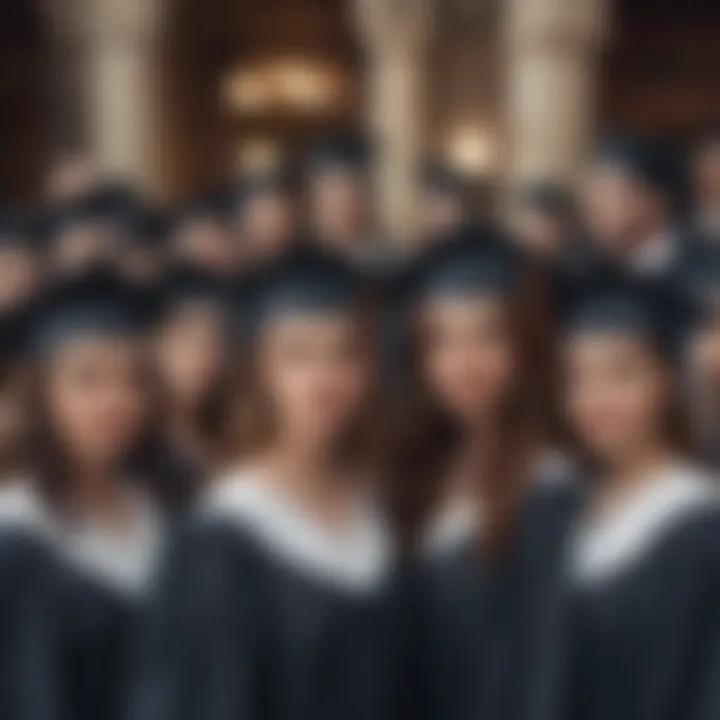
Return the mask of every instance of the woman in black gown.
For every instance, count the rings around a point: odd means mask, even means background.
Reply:
[[[168,505],[179,511],[186,510],[204,482],[213,472],[218,459],[228,402],[228,379],[231,347],[228,290],[226,284],[202,271],[188,266],[173,266],[161,286],[155,329],[155,349],[160,385],[166,410],[164,414],[166,424],[160,438],[150,439],[149,446],[141,459],[150,466]]]
[[[32,373],[30,420],[32,437],[37,444],[31,455],[28,475],[18,481],[6,503],[14,523],[43,548],[42,581],[22,604],[25,617],[34,611],[31,634],[35,645],[20,644],[17,669],[24,710],[30,703],[36,708],[30,718],[120,718],[125,695],[136,617],[152,578],[154,561],[161,545],[162,521],[158,508],[139,478],[130,476],[124,465],[150,420],[149,360],[144,333],[144,314],[133,293],[111,274],[99,271],[65,280],[48,291],[35,310],[31,333]]]
[[[502,717],[499,704],[505,677],[505,660],[513,610],[512,561],[516,527],[525,498],[540,488],[540,437],[535,403],[541,370],[531,365],[526,310],[534,310],[529,297],[531,278],[525,265],[505,238],[490,230],[467,230],[426,253],[410,271],[404,289],[408,326],[407,401],[403,403],[395,452],[393,509],[408,547],[420,555],[418,584],[409,600],[417,611],[408,665],[416,664],[408,698],[413,716],[448,719]]]
[[[516,685],[522,689],[512,717],[554,720],[628,719],[639,720],[688,720],[718,716],[720,640],[720,515],[714,481],[688,460],[678,409],[678,331],[682,321],[677,302],[668,290],[610,273],[596,279],[569,303],[563,352],[566,414],[571,428],[587,459],[585,488],[551,526],[533,528],[523,552],[526,584],[521,594],[526,604],[524,639],[515,668]]]
[[[148,629],[145,653],[138,670],[132,717],[137,720],[380,720],[392,717],[396,615],[391,545],[370,484],[367,414],[372,396],[372,347],[365,304],[365,283],[350,266],[312,249],[300,249],[264,269],[254,297],[254,329],[248,385],[237,413],[234,466],[211,484],[172,548]]]

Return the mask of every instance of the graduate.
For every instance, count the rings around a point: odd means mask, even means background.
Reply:
[[[422,176],[422,193],[420,206],[421,214],[419,232],[423,247],[439,239],[450,237],[470,221],[469,200],[469,193],[466,182],[450,168],[440,163],[431,163],[425,169]]]
[[[563,186],[547,182],[537,182],[529,185],[521,189],[518,199],[518,213],[514,216],[516,228],[515,237],[527,253],[543,262],[556,263],[571,251],[570,243],[577,239],[578,225],[573,197]]]
[[[518,591],[526,607],[518,624],[524,638],[512,663],[517,692],[505,717],[541,720],[603,718],[646,720],[709,718],[718,715],[718,681],[720,564],[718,560],[720,517],[714,480],[692,462],[688,453],[679,402],[678,341],[685,315],[671,290],[614,272],[603,273],[574,297],[565,317],[563,358],[564,402],[569,427],[586,461],[582,468],[582,489],[551,524],[538,525],[524,538],[523,563],[526,583]]]
[[[236,212],[235,227],[241,250],[241,264],[246,267],[270,260],[289,248],[296,241],[298,234],[297,190],[295,181],[288,169],[280,167],[252,173],[242,179]]]
[[[173,230],[170,235],[168,247],[168,258],[170,262],[193,265],[219,278],[229,278],[235,273],[238,265],[238,244],[233,235],[232,223],[233,211],[233,198],[227,191],[222,190],[207,194],[192,201],[179,211]]]
[[[42,256],[39,243],[33,234],[31,224],[16,211],[8,207],[1,207],[0,212],[0,313],[12,313],[14,309],[24,306],[33,296],[37,290],[42,277]]]
[[[386,258],[371,225],[369,175],[370,153],[363,139],[353,134],[343,134],[325,137],[313,151],[309,160],[306,176],[310,235],[318,242],[342,254],[350,261],[372,269],[385,264]]]
[[[122,249],[118,257],[118,264],[121,274],[130,282],[141,288],[151,288],[161,281],[166,263],[166,246],[168,231],[168,223],[162,212],[155,208],[140,203],[122,215],[119,224],[120,242]]]
[[[50,234],[49,260],[50,272],[57,275],[81,274],[93,267],[112,264],[117,260],[120,248],[120,224],[124,215],[135,207],[138,201],[133,188],[120,183],[107,182],[90,188],[87,192],[55,209]]]
[[[581,214],[590,237],[591,246],[588,261],[591,268],[611,261],[632,272],[653,278],[673,277],[686,259],[691,247],[679,224],[684,207],[684,178],[680,164],[666,147],[649,139],[627,134],[615,134],[602,139],[597,149],[581,193]]]
[[[162,543],[162,515],[145,479],[131,473],[126,465],[150,418],[149,361],[144,334],[144,313],[133,295],[111,274],[99,271],[77,277],[50,288],[35,310],[30,336],[31,380],[30,436],[33,441],[27,473],[0,502],[14,527],[20,527],[42,546],[43,572],[32,573],[36,588],[18,603],[24,619],[32,613],[32,622],[20,623],[18,631],[29,626],[28,642],[18,642],[18,686],[23,712],[41,702],[44,707],[27,717],[121,718],[137,614],[153,578],[154,564]]]
[[[229,292],[226,284],[194,267],[175,266],[170,268],[160,288],[154,333],[155,355],[161,394],[165,406],[163,431],[158,445],[148,448],[150,457],[155,465],[154,477],[163,484],[167,502],[178,509],[186,505],[205,480],[217,467],[229,403],[231,353]]]
[[[693,320],[684,349],[684,377],[687,394],[686,401],[691,411],[692,427],[696,449],[704,460],[716,470],[720,461],[720,246],[708,243],[699,247],[683,278],[684,294],[693,311]]]
[[[512,599],[508,580],[516,520],[525,495],[534,480],[540,442],[534,383],[541,381],[539,367],[532,372],[526,312],[529,306],[527,266],[505,238],[490,230],[470,229],[432,249],[420,259],[408,279],[409,356],[404,366],[409,377],[408,395],[399,420],[393,419],[399,433],[394,461],[396,485],[391,503],[406,545],[421,554],[420,586],[415,604],[417,630],[415,656],[419,660],[414,713],[433,718],[502,717],[496,714],[503,674],[504,645]]]
[[[695,203],[694,208],[693,229],[699,236],[701,242],[715,243],[720,242],[720,128],[713,132],[707,133],[697,145],[693,159],[693,183]]]
[[[255,297],[255,324],[247,391],[237,412],[234,468],[214,480],[171,552],[157,600],[144,663],[139,666],[133,719],[298,720],[379,720],[398,716],[392,711],[396,622],[392,544],[376,499],[369,446],[376,417],[371,414],[373,362],[371,324],[363,279],[347,265],[314,249],[299,249],[266,270]]]

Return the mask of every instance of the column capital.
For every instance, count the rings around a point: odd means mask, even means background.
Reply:
[[[508,6],[507,15],[509,28],[509,39],[513,46],[530,50],[540,46],[544,48],[558,50],[596,48],[606,36],[609,10],[608,0],[516,0],[505,0]]]
[[[163,14],[164,0],[72,0],[84,7],[84,27],[85,35],[91,43],[101,49],[105,47],[141,47],[154,40]]]

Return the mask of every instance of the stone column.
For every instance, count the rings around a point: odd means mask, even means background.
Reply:
[[[101,171],[136,182],[142,188],[152,192],[157,190],[158,176],[157,170],[159,150],[155,141],[158,121],[156,104],[159,55],[158,49],[162,15],[162,0],[83,0],[86,5],[85,30],[88,47],[88,106],[90,145],[93,159]]]
[[[403,244],[411,241],[414,236],[417,201],[418,180],[425,149],[425,87],[427,83],[426,63],[428,55],[434,0],[355,0],[357,24],[364,47],[367,66],[367,90],[368,120],[376,152],[373,183],[376,210],[380,232],[391,242]]]
[[[508,179],[511,188],[529,180],[544,179],[571,182],[577,178],[593,136],[599,55],[605,24],[605,0],[505,0],[505,57],[507,72],[505,117],[507,132],[506,139]]]
[[[43,9],[49,33],[50,93],[48,109],[51,119],[50,133],[51,151],[54,156],[70,153],[83,153],[86,149],[87,134],[85,90],[87,86],[87,63],[83,16],[84,6],[82,0],[44,0]]]

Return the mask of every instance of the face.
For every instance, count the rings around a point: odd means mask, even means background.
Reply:
[[[112,233],[105,225],[99,222],[88,221],[76,224],[63,232],[56,243],[53,261],[55,268],[61,272],[74,272],[112,259],[114,253]]]
[[[38,260],[31,252],[23,248],[10,246],[8,247],[0,247],[0,308],[11,308],[30,298],[33,294],[40,280],[40,270]]]
[[[217,384],[225,371],[226,353],[223,319],[220,310],[209,304],[189,303],[178,308],[167,318],[160,331],[157,343],[157,358],[160,375],[174,407],[191,411],[197,410]]]
[[[608,166],[599,165],[592,168],[586,180],[581,197],[582,210],[588,229],[596,241],[614,251],[625,251],[642,230],[645,223],[655,212],[654,196],[622,171]]]
[[[148,390],[145,348],[141,342],[128,339],[106,339],[88,338],[69,341],[54,351],[45,366],[49,423],[62,448],[78,463],[91,467],[108,467],[120,461],[138,440],[145,426],[148,414]]]
[[[566,374],[566,412],[571,428],[582,444],[599,459],[611,462],[620,460],[661,439],[660,419],[664,417],[668,399],[669,382],[667,371],[647,343],[633,335],[607,333],[579,335],[569,340],[565,348]]]
[[[326,238],[343,238],[357,236],[365,231],[366,211],[366,192],[363,176],[355,173],[330,172],[314,178],[311,184],[310,205],[311,223],[320,236]]]
[[[548,214],[529,208],[519,212],[517,219],[516,237],[526,251],[532,255],[541,258],[551,258],[556,257],[563,243],[563,229],[560,221]]]
[[[315,448],[330,448],[348,432],[361,413],[371,386],[371,361],[356,319],[345,314],[331,315],[326,316],[286,317],[272,320],[261,337],[260,360],[261,376],[278,420],[280,433],[298,445]]]
[[[436,300],[429,303],[423,314],[426,342],[424,374],[432,394],[451,415],[463,423],[473,424],[485,422],[496,414],[508,395],[516,374],[516,361],[506,305],[501,300],[489,297],[465,298]]]
[[[264,257],[276,255],[291,242],[295,234],[296,226],[295,209],[291,200],[285,196],[268,194],[258,196],[249,201],[241,213],[240,222],[240,235],[244,241],[252,246],[248,248],[249,255],[253,257]]]
[[[155,249],[146,247],[129,247],[124,250],[119,261],[121,270],[123,274],[130,282],[145,286],[157,281],[162,273],[163,262],[161,256]]]
[[[720,298],[716,298],[714,308],[709,318],[695,333],[690,343],[690,365],[701,387],[716,392],[720,392]]]
[[[177,259],[197,266],[204,269],[213,274],[226,275],[233,272],[236,266],[236,259],[235,244],[230,233],[219,224],[211,219],[200,218],[186,222],[175,236],[172,246],[172,253]]]
[[[696,159],[695,166],[695,182],[696,192],[701,209],[705,208],[716,213],[720,213],[720,141],[700,151]]]
[[[464,221],[464,209],[461,200],[455,196],[436,193],[426,193],[423,199],[421,210],[421,234],[427,238],[433,238],[442,237],[458,229]]]

